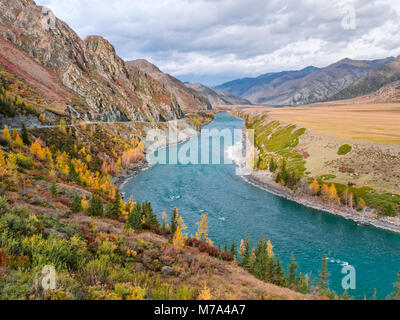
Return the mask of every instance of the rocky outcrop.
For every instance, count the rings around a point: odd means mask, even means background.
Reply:
[[[212,109],[212,106],[209,100],[205,96],[193,89],[187,87],[184,83],[168,74],[164,73],[157,67],[146,60],[142,59],[127,62],[133,69],[140,70],[144,72],[152,77],[158,81],[168,90],[173,93],[176,97],[179,104],[184,112],[193,112]]]
[[[10,51],[1,50],[0,61],[6,69],[25,81],[25,73],[32,73],[29,85],[42,95],[45,99],[44,103],[58,111],[80,119],[111,121],[138,120],[148,121],[152,120],[161,121],[180,118],[184,115],[176,96],[157,81],[140,70],[129,67],[116,53],[114,47],[104,38],[97,36],[91,36],[83,40],[65,23],[57,18],[49,9],[36,5],[34,1],[22,0],[0,0],[0,45],[3,49],[12,44]],[[19,51],[20,59],[15,61],[12,51]],[[45,76],[40,79],[35,78],[39,68]],[[25,61],[24,70],[20,70],[20,60]],[[54,87],[59,94],[54,96]]]

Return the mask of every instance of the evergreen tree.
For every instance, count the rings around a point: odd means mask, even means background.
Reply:
[[[328,255],[324,254],[322,260],[322,267],[320,271],[319,272],[319,285],[320,289],[324,290],[328,287],[329,283],[329,278],[330,274],[327,269],[328,261],[327,256]]]
[[[122,214],[122,207],[121,198],[119,190],[116,190],[114,200],[111,205],[109,209],[110,211],[106,214],[111,218],[115,218],[115,219],[119,218]]]
[[[228,247],[228,246],[225,242],[224,248],[224,252],[227,253],[229,252]]]
[[[100,199],[93,195],[90,202],[89,214],[92,216],[102,217],[104,213],[103,204]]]
[[[28,132],[24,123],[22,123],[22,126],[21,137],[25,145],[29,146],[31,143],[29,137]]]
[[[178,220],[178,209],[176,208],[172,210],[171,217],[170,230],[173,235],[176,232],[178,223],[177,218]]]
[[[280,257],[278,256],[273,269],[274,277],[275,282],[279,285],[283,283],[285,279],[285,278],[282,265],[280,261]]]
[[[50,191],[53,196],[57,196],[58,195],[57,184],[54,182],[52,182],[50,189]]]
[[[254,266],[252,271],[253,273],[257,278],[262,280],[266,280],[267,274],[267,266],[268,262],[267,249],[267,244],[263,237],[262,236],[259,242],[258,241],[257,247],[255,251],[255,259]]]
[[[143,211],[146,224],[159,228],[159,223],[157,215],[154,213],[150,202],[146,201],[143,206]]]
[[[241,258],[240,265],[246,268],[250,267],[249,266],[249,262],[251,251],[251,244],[250,239],[248,236],[245,241],[242,240],[239,252]]]
[[[135,230],[142,230],[143,226],[142,225],[142,220],[143,218],[142,211],[140,203],[137,204],[130,213],[128,217],[128,222],[129,226]]]
[[[69,171],[68,178],[72,181],[79,184],[80,182],[79,176],[75,169],[74,165],[71,162],[69,165]]]
[[[288,277],[287,277],[290,284],[293,285],[297,285],[297,270],[299,266],[295,260],[294,254],[293,256],[292,254],[291,262],[289,266]]]
[[[234,258],[235,256],[236,258],[237,254],[236,244],[234,240],[231,245],[230,252],[231,253]]]
[[[271,159],[269,167],[269,171],[273,173],[277,170],[277,165],[274,159]]]
[[[71,206],[70,208],[73,213],[77,213],[83,211],[82,204],[82,198],[77,194],[75,194],[74,198],[71,204]]]

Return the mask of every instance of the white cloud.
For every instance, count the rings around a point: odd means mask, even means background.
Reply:
[[[358,0],[326,1],[308,0],[272,1],[257,0],[130,0],[36,0],[38,4],[50,7],[58,17],[67,22],[83,38],[91,34],[102,35],[112,42],[121,56],[126,59],[147,58],[157,65],[163,70],[186,80],[194,79],[200,77],[210,84],[237,77],[258,75],[266,72],[302,68],[309,65],[324,66],[346,57],[361,59],[382,58],[387,56],[400,54],[400,4],[390,0],[376,0],[368,1]],[[343,16],[343,7],[350,4],[355,7],[357,17],[355,30],[345,30],[341,27]]]

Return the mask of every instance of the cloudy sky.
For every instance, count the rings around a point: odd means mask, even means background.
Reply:
[[[119,55],[127,60],[142,58],[148,59],[162,69],[184,81],[195,82],[199,81],[209,85],[215,85],[232,79],[258,75],[269,72],[298,69],[311,65],[322,67],[346,57],[357,59],[372,59],[400,55],[400,0],[288,0],[284,1],[270,0],[91,0],[36,0],[36,4],[50,7],[58,17],[66,22],[83,38],[89,35],[100,35],[108,39],[115,47]]]

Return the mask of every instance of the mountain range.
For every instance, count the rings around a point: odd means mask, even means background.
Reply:
[[[379,68],[393,61],[394,57],[389,58],[369,61],[352,60],[347,58],[339,61],[324,68],[318,68],[311,66],[298,71],[285,71],[281,72],[264,74],[256,78],[246,78],[232,81],[218,86],[213,89],[224,90],[248,100],[254,104],[263,104],[277,106],[290,106],[308,104],[327,100],[343,90],[375,69]]]

